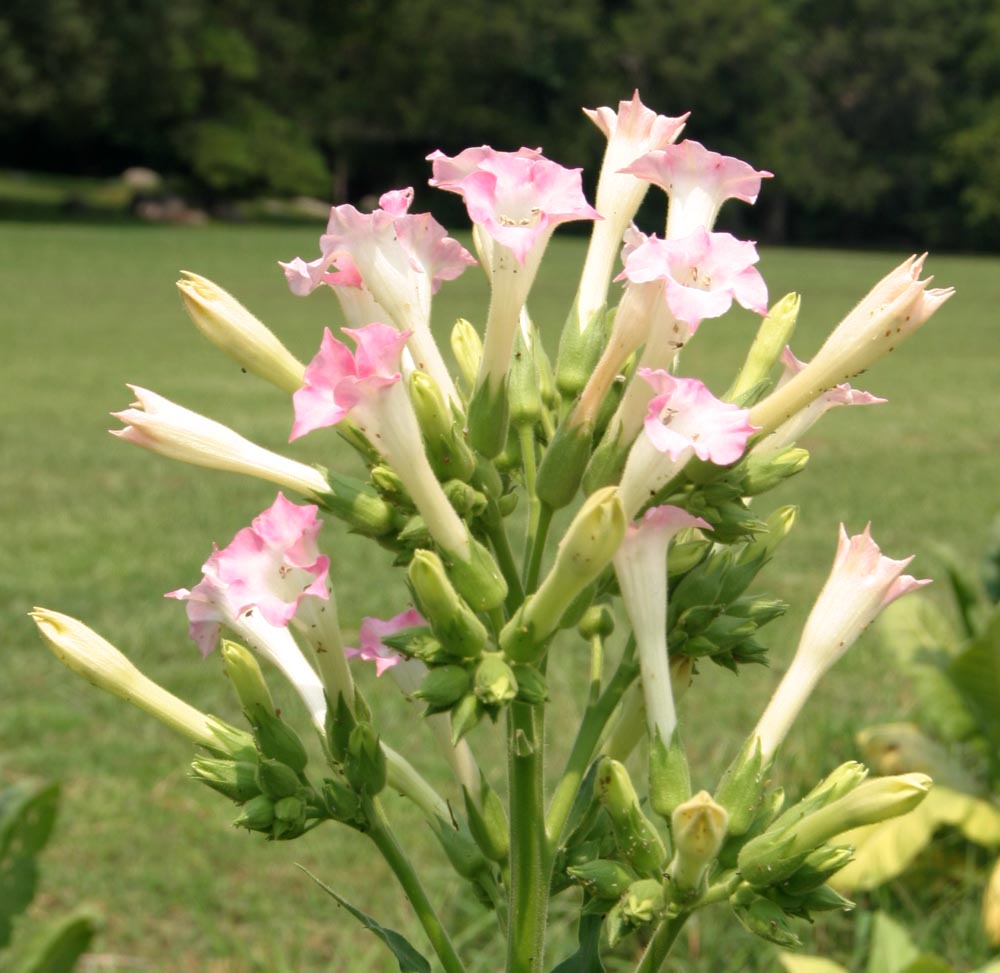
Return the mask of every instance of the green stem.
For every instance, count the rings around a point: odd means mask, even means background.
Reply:
[[[613,677],[597,701],[587,708],[580,726],[564,771],[552,799],[546,819],[547,853],[551,858],[558,847],[565,825],[583,778],[592,760],[605,726],[621,697],[637,676],[638,670],[629,644]]]
[[[434,910],[413,867],[400,846],[379,803],[373,799],[369,809],[370,830],[369,835],[389,865],[413,908],[446,972],[451,973],[464,973],[464,967]]]
[[[501,572],[508,586],[506,605],[507,611],[511,614],[520,605],[524,598],[521,580],[502,518],[497,509],[494,516],[484,517],[487,533]]]
[[[536,716],[541,717],[542,709],[515,702],[509,709],[508,726],[511,850],[511,876],[507,955],[507,973],[540,973],[543,961],[548,885],[543,879],[542,863],[544,834],[540,810],[543,806],[542,780],[543,756],[542,727],[536,723]]]
[[[537,532],[541,503],[536,494],[536,446],[534,426],[529,424],[521,424],[518,429],[525,479],[526,492],[529,498],[530,508],[529,526],[525,545],[530,545],[532,539]]]
[[[669,916],[661,922],[649,943],[645,953],[636,969],[635,973],[658,973],[683,926],[689,917],[690,912],[683,912],[674,916]]]
[[[525,574],[524,590],[526,594],[533,592],[537,586],[547,537],[554,511],[549,505],[542,502],[540,506],[537,529],[530,537],[531,541],[531,550],[527,562]]]
[[[604,649],[603,638],[600,634],[594,634],[591,639],[591,659],[590,688],[588,700],[588,705],[593,706],[600,697],[603,668]]]

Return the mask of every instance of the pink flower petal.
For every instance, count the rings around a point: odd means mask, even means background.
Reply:
[[[358,658],[376,663],[376,676],[380,677],[384,672],[403,661],[403,656],[384,644],[384,639],[404,629],[427,624],[425,620],[416,610],[412,608],[387,620],[366,616],[362,621],[359,633],[360,648],[345,647],[345,655],[350,658]]]

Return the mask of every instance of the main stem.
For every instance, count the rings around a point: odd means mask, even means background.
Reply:
[[[543,708],[515,702],[509,712],[508,727],[511,847],[511,879],[507,958],[507,973],[541,973],[543,960],[548,891],[543,868],[544,845],[543,796]]]
[[[683,912],[677,915],[668,917],[662,921],[650,941],[645,953],[636,969],[635,973],[658,973],[683,926],[689,917],[690,912]]]
[[[371,824],[369,835],[391,868],[413,908],[446,972],[451,973],[464,973],[464,967],[434,910],[413,867],[400,846],[378,801],[372,800],[369,816]]]

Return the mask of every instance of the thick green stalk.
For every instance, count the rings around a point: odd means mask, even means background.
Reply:
[[[503,521],[498,510],[495,517],[488,517],[484,519],[487,534],[497,560],[497,564],[508,586],[508,593],[506,601],[507,613],[512,614],[525,598],[520,577]]]
[[[546,541],[554,510],[547,504],[541,503],[539,512],[537,529],[531,538],[531,547],[525,570],[524,590],[527,595],[531,593],[537,588]]]
[[[536,494],[536,439],[533,425],[521,424],[518,429],[524,472],[526,492],[529,498],[530,509],[529,524],[526,540],[529,547],[537,532],[541,506],[541,502]]]
[[[542,969],[548,900],[548,882],[543,880],[544,824],[541,812],[543,805],[543,771],[542,708],[514,702],[509,711],[508,727],[511,849],[510,856],[511,883],[507,957],[507,973],[539,973]]]
[[[690,912],[683,912],[673,916],[669,916],[661,922],[653,936],[639,964],[636,969],[635,973],[658,973],[683,926],[689,917]]]
[[[556,788],[546,819],[547,852],[551,857],[558,847],[565,825],[583,778],[593,758],[605,726],[626,689],[632,684],[638,673],[638,667],[633,658],[633,644],[631,640],[613,677],[597,701],[587,708],[580,726],[563,774]]]
[[[370,806],[369,816],[371,824],[368,834],[386,860],[411,904],[446,972],[451,973],[464,973],[464,967],[434,910],[413,867],[399,844],[379,803],[374,799]]]

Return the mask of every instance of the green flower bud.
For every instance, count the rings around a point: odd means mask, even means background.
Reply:
[[[360,819],[361,806],[357,794],[341,781],[333,778],[325,778],[322,783],[322,796],[328,812],[333,819],[349,824],[358,823]]]
[[[387,770],[385,754],[381,746],[379,738],[371,724],[366,722],[357,724],[351,732],[344,764],[344,773],[352,787],[359,792],[375,796],[385,787]]]
[[[516,677],[499,653],[488,653],[483,657],[476,670],[474,678],[474,693],[488,710],[497,710],[516,698],[518,687]]]
[[[451,348],[463,379],[468,389],[474,388],[476,379],[479,369],[483,351],[482,341],[478,333],[468,320],[459,317],[452,330],[450,340]]]
[[[405,548],[428,547],[433,541],[424,519],[419,515],[411,515],[397,533],[397,542]]]
[[[301,786],[301,781],[298,774],[289,767],[275,759],[264,757],[258,762],[256,777],[257,786],[262,793],[274,801],[296,794]]]
[[[337,695],[336,703],[328,706],[325,722],[325,736],[333,758],[338,762],[342,763],[346,755],[350,734],[356,724],[355,718],[342,693]]]
[[[467,480],[472,474],[476,465],[476,460],[455,421],[451,409],[434,380],[427,373],[417,370],[410,374],[409,381],[410,396],[424,440],[428,459],[436,475],[443,480],[450,479]]]
[[[223,669],[233,686],[244,712],[253,711],[258,706],[271,713],[275,712],[275,707],[258,662],[251,652],[242,646],[227,639],[223,639],[221,645]]]
[[[504,603],[507,595],[507,585],[492,555],[480,542],[469,536],[470,556],[468,562],[455,558],[447,563],[448,573],[458,591],[473,610],[479,612],[488,612]]]
[[[579,312],[574,302],[560,339],[556,369],[556,386],[566,400],[575,399],[584,389],[599,359],[606,340],[605,318],[606,304],[599,307],[581,329],[579,322]]]
[[[782,892],[795,896],[805,894],[822,885],[833,875],[848,864],[854,857],[853,851],[848,847],[836,847],[822,846],[809,854],[799,868],[780,884]]]
[[[256,780],[256,763],[199,757],[194,760],[191,765],[193,777],[234,801],[241,803],[246,801],[260,793]]]
[[[546,451],[538,471],[536,486],[536,493],[541,500],[554,509],[560,509],[572,502],[580,488],[584,471],[590,457],[593,434],[593,423],[589,420],[572,426],[565,422],[560,425]]]
[[[679,901],[684,901],[700,893],[709,867],[718,855],[727,833],[728,813],[705,791],[700,791],[697,795],[675,808],[671,818],[674,849],[674,857],[668,869],[672,895]]]
[[[536,705],[548,701],[549,697],[545,678],[535,666],[524,664],[514,664],[512,669],[517,682],[517,697],[518,701]]]
[[[534,662],[543,654],[546,641],[555,632],[571,603],[606,567],[623,540],[627,524],[623,507],[614,488],[606,488],[589,497],[569,526],[558,548],[554,565],[538,589],[521,607],[505,626],[500,635],[500,648],[517,662]]]
[[[622,901],[622,917],[629,926],[636,927],[650,923],[661,916],[667,907],[662,882],[651,879],[643,879],[632,883]]]
[[[468,430],[469,442],[475,450],[488,459],[493,459],[503,451],[507,438],[509,423],[509,404],[507,388],[504,376],[495,382],[490,376],[475,389],[469,402],[468,415]]]
[[[758,895],[753,896],[748,904],[737,904],[735,895],[730,900],[734,913],[741,924],[748,932],[785,948],[801,948],[801,941],[792,928],[783,910],[771,900]]]
[[[636,880],[635,875],[618,861],[597,859],[566,868],[571,878],[597,899],[608,900],[617,900]]]
[[[666,855],[666,850],[660,837],[655,828],[642,812],[639,801],[626,769],[621,763],[606,757],[600,761],[595,778],[595,794],[611,821],[616,841],[621,852],[639,875],[652,877],[660,875]]]
[[[319,498],[321,505],[358,532],[366,536],[381,537],[393,531],[397,525],[397,510],[379,496],[365,484],[359,480],[336,473],[324,472],[331,486],[331,491]]]
[[[820,782],[803,798],[773,822],[772,829],[783,830],[797,823],[807,816],[849,793],[861,784],[868,777],[868,767],[856,761],[847,761],[839,766]]]
[[[744,468],[743,491],[746,496],[756,496],[771,490],[787,479],[801,472],[809,460],[808,450],[792,446],[775,453],[760,455],[752,452],[747,459]]]
[[[623,442],[619,430],[615,435],[606,434],[593,452],[583,476],[583,485],[585,492],[589,493],[620,481],[632,442]]]
[[[304,746],[297,733],[271,710],[255,704],[246,714],[254,730],[254,735],[261,753],[281,762],[297,773],[302,773],[308,761],[308,756]]]
[[[748,831],[759,809],[764,787],[764,770],[759,740],[752,736],[723,774],[714,797],[715,801],[728,813],[728,834],[739,837]]]
[[[855,907],[855,903],[827,885],[822,885],[800,897],[800,907],[807,912],[817,912],[837,910],[850,910]]]
[[[479,723],[485,711],[483,705],[475,695],[471,693],[464,697],[457,703],[452,711],[452,732],[451,739],[454,747],[465,735]]]
[[[711,541],[700,539],[684,540],[685,537],[691,536],[692,532],[687,529],[678,533],[669,548],[667,563],[668,577],[672,579],[679,578],[699,565],[709,553],[713,545]]]
[[[461,517],[477,517],[486,510],[488,503],[487,497],[467,483],[457,479],[449,479],[443,485],[443,490],[448,500]]]
[[[289,823],[304,822],[305,812],[305,806],[301,800],[295,796],[289,796],[276,801],[274,805],[274,815],[277,820]]]
[[[658,732],[650,747],[649,780],[649,791],[650,805],[657,814],[669,821],[675,810],[691,798],[691,782],[686,752],[678,730],[674,729],[669,747],[665,745]]]
[[[477,457],[477,465],[470,482],[478,490],[493,499],[499,499],[503,493],[503,482],[494,465],[488,460],[482,457]]]
[[[368,467],[378,464],[382,460],[377,450],[373,447],[359,427],[352,421],[345,418],[336,424],[335,428],[338,435],[354,449],[362,458]]]
[[[430,669],[418,689],[412,696],[427,703],[427,713],[431,714],[448,710],[466,694],[470,687],[470,679],[468,671],[460,665],[444,665]]]
[[[487,642],[488,634],[484,625],[464,601],[460,598],[446,572],[441,558],[430,550],[416,550],[408,570],[408,578],[421,612],[428,620],[434,634],[448,653],[459,657],[474,658],[482,652]]]
[[[397,503],[404,503],[407,507],[412,508],[412,503],[398,474],[390,467],[384,464],[380,464],[373,467],[370,472],[371,481],[382,495]]]
[[[532,325],[533,339],[530,344],[525,339],[523,330],[519,327],[515,337],[513,353],[508,376],[508,393],[510,405],[510,423],[515,426],[525,425],[533,426],[542,418],[543,406],[536,360],[532,348],[540,339]]]
[[[614,613],[606,603],[590,606],[584,613],[577,627],[581,636],[588,641],[595,637],[607,638],[613,633],[615,625]]]
[[[756,337],[738,376],[724,398],[727,401],[735,401],[768,376],[788,342],[795,327],[800,307],[800,296],[790,292],[775,304],[761,323]]]
[[[247,801],[243,806],[240,814],[233,822],[233,827],[242,827],[252,831],[269,831],[274,821],[275,815],[274,810],[275,804],[268,796],[260,795]]]
[[[435,817],[431,822],[431,828],[446,854],[452,866],[461,877],[474,880],[489,868],[487,862],[477,845],[469,836]]]
[[[463,793],[470,833],[487,859],[503,864],[509,856],[509,825],[502,801],[496,791],[491,788],[485,777],[481,777],[481,784],[478,802],[472,798],[467,789],[463,788]]]

